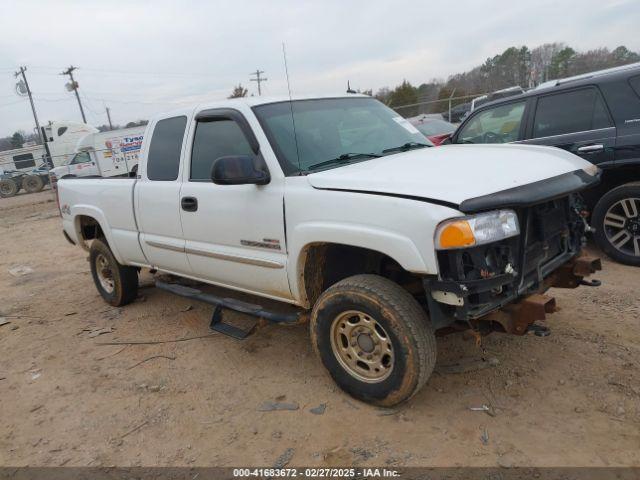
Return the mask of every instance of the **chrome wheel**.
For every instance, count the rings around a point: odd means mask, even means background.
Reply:
[[[101,286],[108,294],[113,293],[115,287],[113,277],[113,273],[111,267],[107,258],[101,253],[96,256],[95,261],[96,273]]]
[[[378,383],[383,381],[391,374],[394,364],[394,355],[391,340],[384,328],[374,319],[361,311],[346,311],[336,317],[332,323],[330,335],[332,351],[343,368],[352,376],[361,381],[369,383]]]
[[[625,198],[613,204],[606,212],[603,223],[603,229],[607,239],[613,247],[624,254],[633,256],[640,257],[640,198]]]

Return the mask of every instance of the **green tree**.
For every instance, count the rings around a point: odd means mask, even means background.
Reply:
[[[22,148],[24,144],[24,135],[20,132],[16,132],[12,135],[11,140],[12,149],[13,148]]]
[[[231,94],[228,98],[242,98],[247,96],[248,92],[248,90],[244,88],[241,84],[238,84],[233,90]]]
[[[624,46],[619,46],[611,52],[613,58],[616,65],[621,65],[640,61],[640,56],[639,54],[629,50]]]
[[[551,64],[549,68],[549,78],[553,79],[566,77],[570,75],[572,63],[575,59],[577,52],[570,47],[565,47],[554,55],[551,61]]]
[[[418,103],[418,90],[410,84],[407,80],[403,80],[402,84],[396,87],[394,90],[390,92],[389,99],[389,106],[393,107],[397,107],[405,105],[409,105]],[[418,106],[399,108],[398,111],[405,117],[410,117],[418,114]]]

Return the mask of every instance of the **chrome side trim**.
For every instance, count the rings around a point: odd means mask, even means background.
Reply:
[[[163,243],[145,239],[145,243],[149,246],[172,251],[180,252],[184,253],[185,252],[185,248]]]
[[[187,254],[191,254],[229,261],[264,267],[267,268],[280,269],[285,267],[282,263],[275,261],[235,255],[223,253],[207,251],[193,248],[186,248],[185,250]]]

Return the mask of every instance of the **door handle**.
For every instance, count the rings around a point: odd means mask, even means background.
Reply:
[[[197,198],[193,197],[183,197],[181,200],[181,206],[184,211],[193,212],[197,211],[198,207],[198,203]]]
[[[578,147],[577,150],[578,153],[591,153],[602,152],[604,149],[604,145],[600,144],[595,144],[593,145],[589,145]]]

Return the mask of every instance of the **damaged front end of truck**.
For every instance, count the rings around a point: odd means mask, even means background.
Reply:
[[[520,335],[533,331],[541,336],[549,333],[547,327],[534,323],[545,319],[546,315],[556,310],[555,299],[544,294],[550,288],[575,288],[581,285],[596,286],[600,283],[584,279],[602,268],[600,259],[582,253],[589,227],[583,215],[581,200],[578,192],[599,182],[598,173],[579,170],[546,180],[464,201],[458,209],[468,216],[444,221],[436,233],[437,257],[440,275],[423,279],[430,316],[435,328],[443,330],[458,330],[470,328],[481,334],[497,331]],[[493,231],[498,230],[502,238],[494,239],[483,230],[484,225],[490,225]]]

